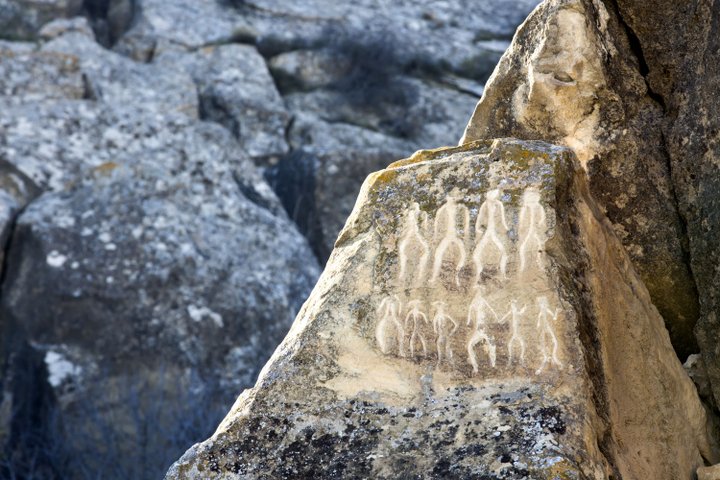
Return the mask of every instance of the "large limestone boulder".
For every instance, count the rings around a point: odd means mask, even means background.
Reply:
[[[500,140],[418,153],[368,177],[322,277],[253,389],[244,392],[211,439],[193,447],[170,470],[166,479],[235,478],[572,478],[595,479],[619,478],[692,479],[696,468],[718,457],[707,433],[706,416],[692,383],[677,360],[661,318],[610,225],[590,195],[584,174],[570,150],[542,143]]]
[[[551,0],[543,3],[521,27],[488,83],[461,142],[504,136],[552,141],[572,147],[590,177],[590,188],[627,250],[665,321],[676,349],[683,359],[698,351],[693,329],[699,313],[696,279],[690,270],[685,208],[680,180],[688,175],[678,173],[687,156],[679,151],[671,153],[668,146],[672,113],[668,95],[660,96],[648,79],[648,66],[642,54],[645,50],[611,1]],[[672,25],[668,32],[663,29],[660,35],[671,37],[694,22],[668,22],[663,25]],[[713,248],[696,249],[700,263],[710,265],[706,256]],[[645,10],[655,13],[656,5],[645,2],[627,1]],[[666,75],[659,66],[650,76]],[[681,10],[672,2],[665,2],[670,10]],[[639,28],[650,27],[638,19]]]

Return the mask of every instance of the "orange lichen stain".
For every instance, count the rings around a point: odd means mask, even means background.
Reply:
[[[109,176],[114,170],[120,166],[120,165],[114,162],[110,161],[111,162],[106,162],[92,169],[92,175],[95,177],[105,176]]]

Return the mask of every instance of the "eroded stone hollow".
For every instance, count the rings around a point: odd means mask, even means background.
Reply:
[[[212,438],[192,448],[170,469],[167,479],[212,478],[483,478],[658,478],[690,479],[698,466],[718,458],[707,432],[706,417],[695,389],[676,358],[661,318],[609,223],[591,198],[581,168],[569,149],[538,142],[498,140],[471,142],[461,147],[420,152],[368,177],[320,281],[253,389],[245,391]]]

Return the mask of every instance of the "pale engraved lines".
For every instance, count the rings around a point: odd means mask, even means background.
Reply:
[[[497,314],[491,306],[485,299],[483,295],[483,291],[481,287],[476,287],[477,292],[468,310],[467,325],[472,325],[472,333],[467,345],[468,361],[472,366],[474,374],[479,372],[479,366],[475,350],[475,346],[482,341],[484,351],[488,355],[491,367],[495,367],[496,363],[496,347],[494,343],[485,331],[484,326],[486,323],[486,316],[489,311],[495,318],[496,322],[499,321]]]
[[[458,328],[458,323],[445,311],[447,304],[441,301],[436,301],[431,304],[435,307],[435,314],[433,318],[433,329],[437,337],[436,341],[438,361],[438,367],[443,363],[443,354],[448,361],[452,358],[453,354],[450,340]]]
[[[469,210],[463,205],[458,204],[453,197],[449,197],[445,204],[438,209],[435,220],[434,229],[434,239],[437,244],[435,253],[431,283],[435,283],[439,276],[445,256],[451,248],[457,250],[459,257],[455,271],[455,283],[459,286],[460,282],[459,277],[459,273],[465,265],[467,255],[464,242],[458,234],[458,214],[462,223],[462,231],[467,234],[469,230]],[[439,243],[436,242],[442,233],[442,237]]]
[[[519,345],[520,351],[520,365],[525,366],[525,355],[526,347],[525,342],[519,330],[521,316],[526,311],[527,305],[519,309],[517,300],[511,300],[511,308],[509,312],[503,316],[503,320],[509,316],[510,316],[510,325],[511,337],[508,343],[508,366],[512,365],[514,357],[514,347]]]
[[[406,356],[405,351],[405,330],[399,319],[401,304],[397,295],[393,295],[384,298],[377,309],[379,320],[375,329],[376,339],[381,351],[385,354],[391,353],[395,343],[397,343],[397,353],[402,357]]]
[[[417,203],[413,203],[407,213],[405,224],[401,239],[398,245],[398,251],[400,267],[399,277],[400,281],[404,281],[407,275],[407,266],[409,258],[418,258],[414,252],[419,252],[419,260],[417,261],[415,275],[415,283],[423,281],[425,277],[425,271],[430,253],[430,248],[428,243],[423,237],[421,233],[421,224],[424,226],[427,222],[427,213],[421,211]]]
[[[476,268],[475,283],[479,282],[484,266],[483,257],[486,252],[486,248],[491,244],[497,249],[501,259],[499,263],[501,278],[506,279],[508,255],[504,243],[499,236],[498,231],[505,237],[509,229],[505,217],[505,210],[503,205],[499,198],[501,192],[497,189],[492,189],[487,192],[486,197],[479,210],[475,225],[476,239],[480,238],[476,245],[473,255],[473,260]]]
[[[538,268],[542,268],[542,255],[546,238],[546,214],[544,208],[540,203],[540,193],[536,188],[530,187],[524,191],[523,198],[523,204],[520,212],[519,221],[519,227],[521,240],[519,250],[520,272],[525,271],[528,262],[527,255],[532,251],[536,251],[536,260]]]
[[[412,300],[406,304],[410,310],[405,318],[405,329],[408,330],[408,324],[412,322],[412,327],[410,339],[410,357],[414,359],[415,353],[415,346],[419,340],[423,351],[423,356],[427,356],[427,345],[426,340],[422,332],[422,323],[430,325],[427,317],[420,309],[421,302],[418,300]]]
[[[558,342],[549,321],[556,322],[561,309],[551,310],[549,304],[547,297],[543,296],[537,297],[538,313],[538,318],[537,327],[539,335],[540,345],[540,350],[543,358],[540,367],[536,370],[536,374],[541,373],[544,369],[548,362],[550,362],[560,368],[562,368],[562,363],[557,359]],[[548,339],[552,345],[550,351],[548,351]]]

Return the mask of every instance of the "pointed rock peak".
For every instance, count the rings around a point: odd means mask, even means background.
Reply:
[[[694,389],[675,356],[659,316],[617,239],[591,198],[575,157],[568,149],[539,142],[500,140],[469,143],[460,147],[421,152],[367,178],[356,205],[319,282],[288,335],[265,368],[254,388],[245,392],[212,438],[192,448],[168,473],[168,479],[213,478],[590,478],[691,478],[695,468],[714,455],[707,439],[704,413]]]

